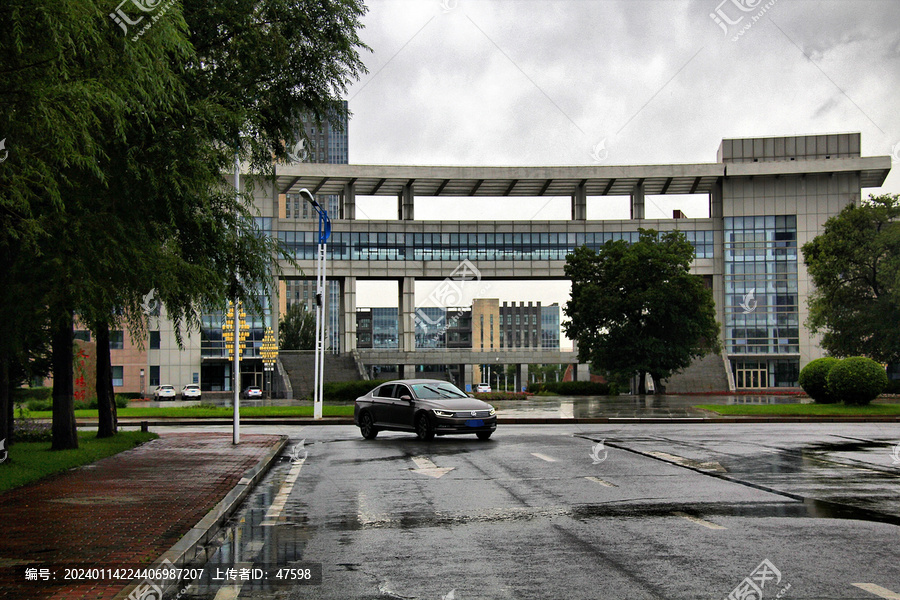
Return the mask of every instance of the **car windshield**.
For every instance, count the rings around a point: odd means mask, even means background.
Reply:
[[[467,396],[453,385],[448,383],[434,384],[414,384],[412,387],[417,398],[422,399],[457,398],[466,398]]]

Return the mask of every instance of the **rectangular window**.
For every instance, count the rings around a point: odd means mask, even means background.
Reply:
[[[161,344],[160,331],[151,331],[150,333],[149,348],[152,350],[156,350],[160,349]]]
[[[112,376],[112,383],[113,387],[122,387],[124,384],[124,366],[111,366]]]
[[[86,342],[91,342],[91,332],[88,330],[74,330],[74,340],[80,340]]]
[[[109,344],[110,350],[120,350],[124,348],[124,330],[111,330],[109,336]]]
[[[155,387],[160,385],[160,366],[156,365],[150,365],[149,386],[151,387]]]

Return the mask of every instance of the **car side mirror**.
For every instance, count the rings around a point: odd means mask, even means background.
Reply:
[[[412,402],[412,397],[409,395],[402,395],[400,398],[400,399],[405,401]]]
[[[467,396],[470,398],[475,398],[475,395],[472,393],[467,393]]]

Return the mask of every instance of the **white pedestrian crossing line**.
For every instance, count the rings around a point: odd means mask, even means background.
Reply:
[[[886,600],[900,600],[900,593],[894,592],[890,590],[873,583],[852,583],[852,585]]]

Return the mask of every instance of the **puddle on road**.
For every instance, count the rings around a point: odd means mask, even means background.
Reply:
[[[273,466],[272,470],[243,503],[242,507],[207,545],[197,550],[195,565],[204,567],[205,576],[182,593],[177,590],[166,594],[165,599],[176,596],[181,600],[208,600],[215,598],[220,588],[228,587],[214,581],[209,576],[217,570],[230,567],[247,568],[260,567],[271,573],[278,567],[290,567],[303,563],[306,544],[310,536],[306,526],[307,516],[287,506],[281,514],[284,520],[274,521],[267,516],[290,467],[289,459]],[[242,597],[281,598],[286,592],[285,587],[272,583],[249,582],[243,584]]]

